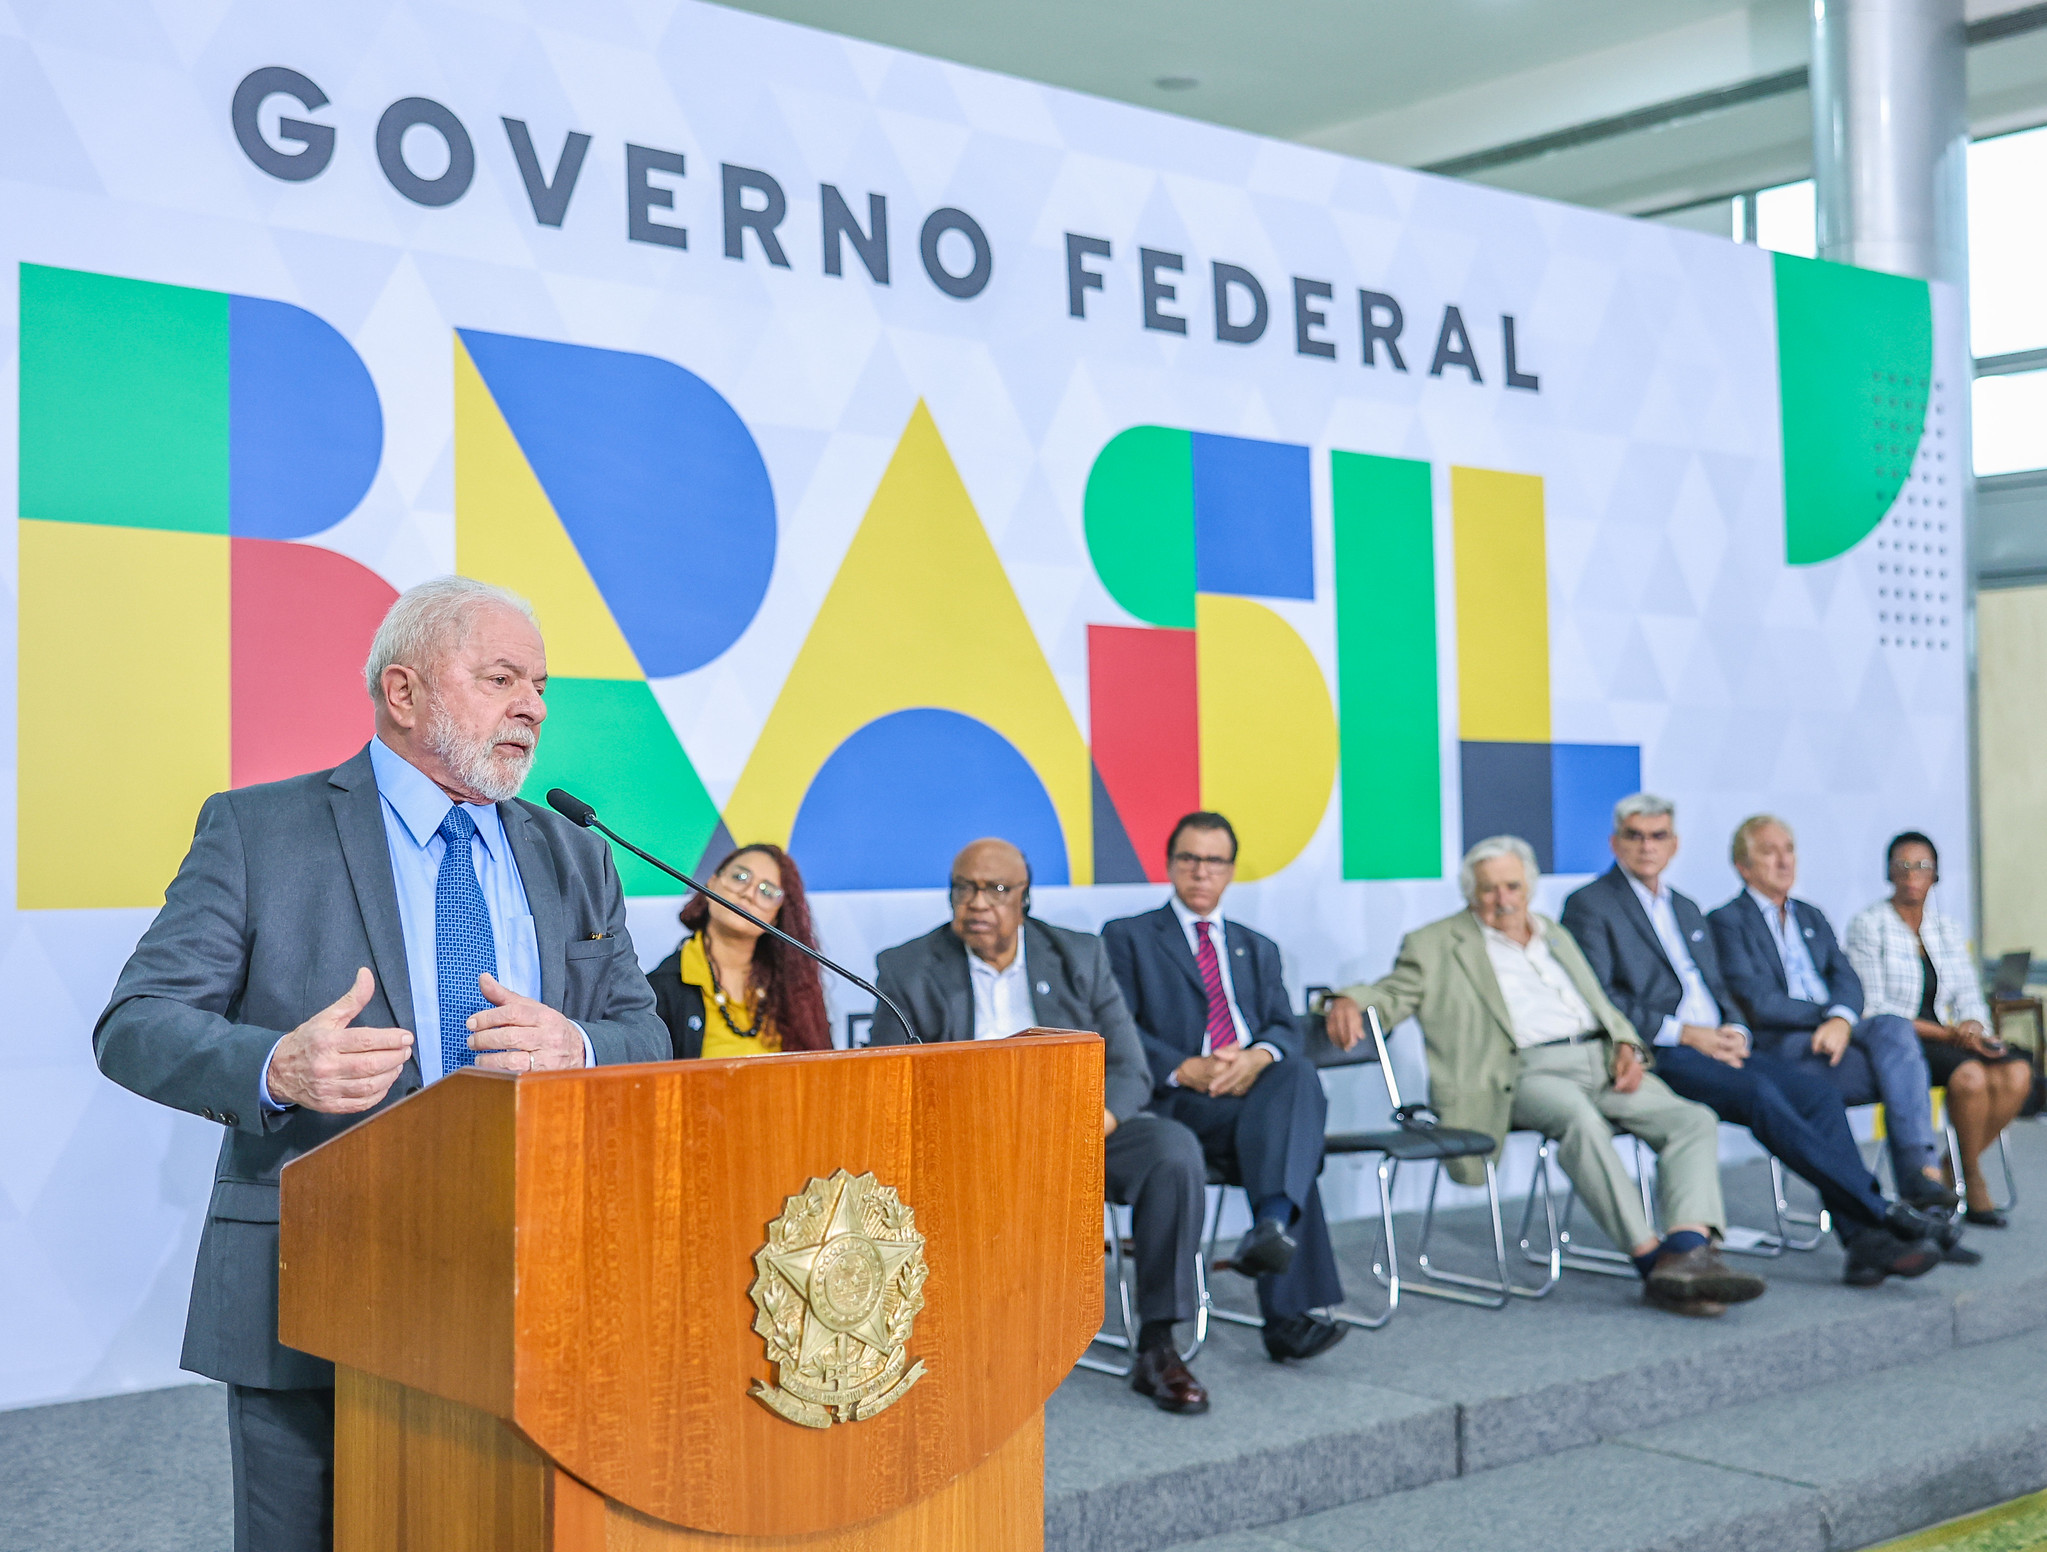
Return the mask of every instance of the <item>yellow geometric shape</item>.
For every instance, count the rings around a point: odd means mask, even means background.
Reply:
[[[1549,742],[1551,718],[1544,493],[1541,477],[1454,466],[1450,473],[1454,540],[1460,740],[1476,742]]]
[[[562,678],[633,680],[645,677],[632,651],[460,337],[454,337],[456,454],[455,473],[457,568],[462,574],[509,589],[532,602],[544,633],[550,674]]]
[[[920,401],[915,409],[724,812],[731,833],[786,844],[808,786],[825,761],[848,736],[875,719],[912,708],[938,708],[974,717],[1005,737],[1034,768],[1064,828],[1071,882],[1092,882],[1091,776],[1088,750],[927,407]]]
[[[21,910],[157,907],[188,848],[202,800],[230,784],[230,562],[227,536],[24,519],[19,523],[17,905]],[[168,691],[162,669],[173,665],[176,684]]]
[[[1201,807],[1230,817],[1240,839],[1236,876],[1246,881],[1276,874],[1298,856],[1320,825],[1332,790],[1338,759],[1338,726],[1322,672],[1308,646],[1284,620],[1268,607],[1236,596],[1201,594],[1195,600]]]

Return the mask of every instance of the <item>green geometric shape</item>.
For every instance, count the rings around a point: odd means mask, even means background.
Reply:
[[[1427,462],[1335,451],[1331,453],[1344,879],[1435,879],[1443,872],[1437,638],[1431,469]]]
[[[1106,590],[1131,614],[1153,625],[1192,629],[1195,625],[1195,543],[1191,435],[1187,431],[1142,425],[1119,433],[1099,452],[1088,477],[1084,499],[1084,528],[1092,562]]]
[[[719,814],[645,680],[550,679],[546,687],[548,716],[543,724],[534,763],[520,795],[543,805],[548,788],[559,785],[593,806],[605,823],[672,865],[688,870],[697,863],[719,821]],[[673,895],[685,892],[679,884],[627,852],[612,848],[626,895]]]
[[[1788,564],[1801,565],[1828,560],[1851,549],[1881,521],[1909,476],[1924,427],[1934,347],[1928,282],[1778,253],[1774,260]]]
[[[225,535],[229,525],[229,298],[227,294],[22,263],[20,269],[19,513],[27,518]]]

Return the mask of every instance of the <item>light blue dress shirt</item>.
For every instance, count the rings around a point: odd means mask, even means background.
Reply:
[[[414,1049],[424,1085],[444,1077],[441,1048],[435,937],[435,888],[447,843],[438,830],[454,803],[428,776],[376,738],[369,745],[396,893],[414,1013]],[[496,979],[509,991],[537,1000],[541,994],[540,959],[530,905],[496,805],[465,805],[476,825],[471,854],[489,916],[497,953]],[[267,1109],[280,1110],[267,1089],[267,1060],[261,1098]],[[585,1033],[585,1062],[594,1065],[594,1053]]]
[[[1817,971],[1796,914],[1788,899],[1782,910],[1751,887],[1747,892],[1760,910],[1775,942],[1786,978],[1788,996],[1825,1006],[1830,993],[1827,984]],[[1841,1017],[1852,1026],[1858,1022],[1858,1015],[1848,1007],[1836,1004],[1828,1007],[1827,1017]]]
[[[1667,959],[1680,978],[1684,993],[1680,1004],[1673,1014],[1665,1017],[1653,1040],[1658,1046],[1675,1046],[1681,1042],[1683,1025],[1718,1027],[1725,1022],[1723,1013],[1703,980],[1677,919],[1670,889],[1662,884],[1653,892],[1638,878],[1623,867],[1622,872],[1648,916]],[[1747,1033],[1746,1026],[1734,1025]]]

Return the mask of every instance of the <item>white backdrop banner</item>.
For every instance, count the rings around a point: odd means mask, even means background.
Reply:
[[[1688,847],[1673,876],[1710,907],[1733,893],[1725,839],[1742,815],[1770,808],[1798,826],[1806,893],[1840,919],[1880,891],[1883,839],[1912,825],[1945,846],[1948,909],[1969,902],[1962,525],[1967,362],[1953,293],[1264,140],[697,4],[479,7],[106,4],[0,9],[0,488],[9,494],[5,867],[13,891],[1,916],[0,1405],[170,1383],[217,1127],[125,1095],[95,1073],[89,1031],[212,791],[336,764],[368,736],[360,662],[395,591],[457,568],[535,600],[554,675],[534,791],[559,782],[683,867],[756,839],[789,845],[815,891],[826,949],[856,965],[942,919],[948,858],[974,835],[1005,834],[1030,854],[1042,917],[1085,928],[1158,902],[1171,819],[1198,806],[1227,812],[1244,840],[1231,911],[1281,941],[1294,988],[1384,971],[1403,930],[1455,908],[1454,861],[1469,839],[1513,830],[1543,857],[1545,906],[1604,864],[1611,802],[1641,785],[1674,797]],[[677,899],[656,873],[629,862],[635,934],[648,965],[674,945]]]

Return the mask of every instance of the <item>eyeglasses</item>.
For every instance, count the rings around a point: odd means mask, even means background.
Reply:
[[[757,879],[751,871],[743,866],[732,866],[725,870],[720,876],[737,885],[742,898],[748,891],[748,886],[752,884],[752,893],[764,904],[771,906],[779,904],[785,897],[785,891],[777,885],[764,879]]]
[[[954,877],[950,881],[950,899],[955,907],[970,903],[984,895],[993,903],[999,905],[1006,903],[1014,895],[1019,896],[1027,886],[1002,882],[978,881]]]
[[[1908,874],[1930,873],[1935,870],[1936,864],[1930,860],[1892,862],[1892,871]]]
[[[1618,833],[1621,840],[1634,844],[1646,844],[1667,842],[1673,838],[1672,830],[1666,828],[1653,832],[1647,832],[1624,827]]]
[[[1220,871],[1234,867],[1234,857],[1205,856],[1183,851],[1175,851],[1169,859],[1173,865],[1195,872],[1208,871]]]

